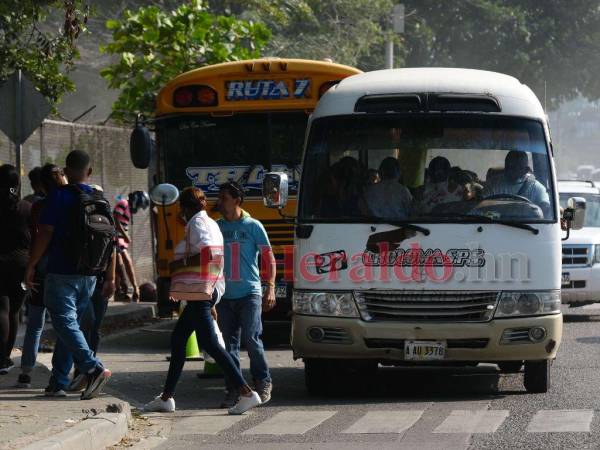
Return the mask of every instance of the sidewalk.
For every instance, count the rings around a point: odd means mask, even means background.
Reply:
[[[43,390],[47,383],[51,372],[44,365],[38,364],[32,373],[32,389],[19,389],[14,387],[19,372],[20,358],[16,351],[13,356],[16,366],[9,374],[0,377],[0,449],[100,449],[119,442],[126,434],[131,416],[129,404],[109,395],[104,394],[92,400],[81,401],[78,393],[69,394],[67,398],[48,398],[43,396]]]

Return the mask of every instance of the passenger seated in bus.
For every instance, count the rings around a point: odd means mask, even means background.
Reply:
[[[501,194],[515,195],[524,197],[540,207],[545,217],[550,208],[550,203],[549,196],[545,187],[539,182],[535,178],[528,166],[528,157],[527,153],[519,151],[509,151],[505,158],[505,167],[502,177],[493,177],[491,181],[487,181],[483,192],[484,198],[494,195]]]
[[[364,196],[364,200],[368,215],[388,219],[405,219],[409,216],[412,200],[412,196],[408,188],[400,183],[400,167],[397,159],[393,157],[387,157],[381,163],[379,169],[379,174],[381,177],[381,182],[367,186]]]
[[[321,194],[318,198],[318,205],[316,209],[320,217],[331,218],[339,216],[341,213],[340,203],[341,205],[341,199],[339,194],[338,183],[332,169],[329,168],[321,175],[319,183]]]
[[[341,211],[341,216],[351,216],[356,215],[359,208],[359,201],[363,192],[362,186],[364,178],[359,162],[354,158],[350,156],[345,156],[332,165],[332,171],[334,176],[340,203],[339,207]]]
[[[462,192],[462,200],[467,201],[481,198],[483,187],[478,181],[477,174],[471,171],[464,170],[457,166],[451,168],[449,176],[449,191],[453,192],[455,191]]]
[[[458,185],[450,185],[449,178],[451,166],[450,162],[445,157],[439,156],[431,160],[427,169],[427,176],[422,191],[422,197],[417,206],[417,210],[422,214],[430,213],[436,206],[446,203],[459,201],[463,200],[463,192]]]

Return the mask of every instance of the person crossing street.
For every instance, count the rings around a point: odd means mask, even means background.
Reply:
[[[225,268],[226,286],[223,298],[217,306],[218,324],[223,334],[226,348],[237,366],[240,367],[240,344],[244,344],[250,359],[250,368],[255,384],[255,388],[261,399],[263,405],[271,399],[272,382],[261,338],[262,330],[261,312],[271,310],[275,305],[275,285],[276,269],[275,260],[267,234],[263,226],[259,221],[252,218],[241,208],[244,198],[243,190],[235,181],[221,185],[217,206],[223,217],[217,221],[224,238],[225,248]],[[221,407],[230,407],[238,400],[239,392],[226,380],[226,395]],[[267,272],[267,288],[263,296],[258,258],[259,254]]]

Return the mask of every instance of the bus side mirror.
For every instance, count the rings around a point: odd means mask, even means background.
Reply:
[[[133,165],[138,169],[146,169],[149,167],[153,151],[153,142],[149,130],[141,124],[137,123],[131,134],[130,141],[130,155]]]
[[[286,173],[280,172],[269,172],[264,175],[262,186],[262,190],[264,205],[269,208],[280,209],[284,208],[286,206],[288,198],[288,177]]]
[[[570,197],[567,203],[567,207],[564,211],[563,217],[566,222],[568,229],[577,230],[582,229],[585,221],[586,207],[586,200],[581,197]]]

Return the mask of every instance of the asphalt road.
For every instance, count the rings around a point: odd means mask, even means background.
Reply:
[[[303,363],[292,359],[291,351],[283,346],[270,346],[268,354],[274,385],[272,402],[241,417],[228,417],[225,411],[216,409],[222,397],[222,380],[197,379],[196,374],[202,370],[203,362],[188,362],[176,393],[177,412],[173,414],[148,414],[137,420],[128,445],[137,443],[138,448],[155,448],[334,449],[355,449],[375,446],[379,449],[485,449],[489,448],[566,449],[600,448],[600,309],[594,307],[566,310],[563,340],[552,374],[553,386],[547,394],[527,394],[522,385],[522,374],[500,375],[494,365],[481,365],[475,368],[412,370],[380,367],[378,375],[365,386],[360,381],[349,391],[330,397],[309,397],[304,388]],[[134,406],[140,406],[160,393],[168,365],[166,359],[170,330],[169,324],[160,324],[130,331],[107,339],[101,349],[102,360],[115,373],[107,390],[129,401]],[[248,367],[247,356],[242,363]]]

